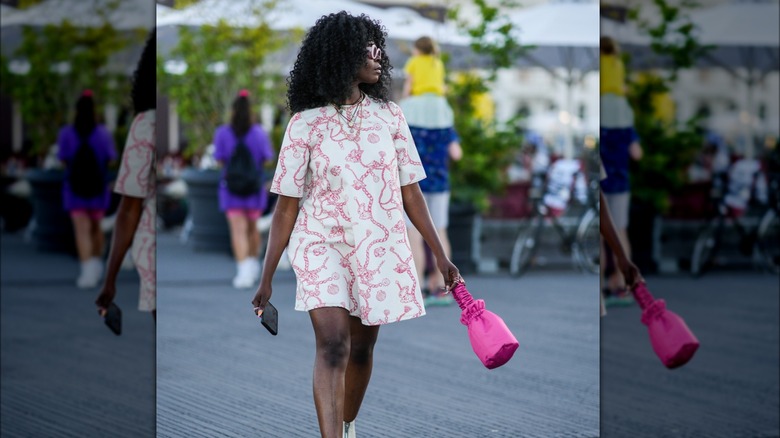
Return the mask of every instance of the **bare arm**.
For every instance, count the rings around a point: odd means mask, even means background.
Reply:
[[[269,233],[268,241],[261,279],[257,292],[252,302],[254,306],[262,309],[270,299],[272,292],[271,286],[273,276],[277,267],[282,254],[287,245],[299,212],[299,198],[280,195],[276,204]]]
[[[112,238],[105,279],[99,295],[95,303],[101,309],[105,309],[114,299],[116,292],[116,279],[123,260],[132,243],[142,212],[144,199],[136,197],[122,196],[118,207],[116,220]]]
[[[439,239],[437,231],[434,226],[418,183],[414,183],[401,187],[401,190],[404,208],[411,222],[420,233],[425,241],[431,249],[436,259],[437,265],[445,280],[448,290],[452,285],[460,277],[459,270],[449,260],[446,256],[444,249]]]
[[[607,244],[615,255],[619,267],[625,278],[627,285],[633,288],[638,283],[644,281],[638,269],[628,258],[621,243],[616,229],[612,220],[608,205],[604,196],[603,192],[599,191],[600,195],[600,231]]]
[[[402,98],[406,98],[410,96],[411,94],[412,84],[413,80],[412,76],[407,74],[406,78],[404,82],[402,94]]]

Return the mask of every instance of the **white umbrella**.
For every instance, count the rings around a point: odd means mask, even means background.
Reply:
[[[153,2],[146,0],[124,0],[120,2],[113,2],[109,0],[47,0],[34,6],[21,10],[17,10],[3,17],[1,27],[6,27],[22,25],[34,26],[57,25],[66,20],[79,27],[92,27],[101,26],[104,22],[103,14],[105,14],[111,24],[118,30],[151,29],[154,25],[154,17]],[[113,3],[117,3],[117,7],[113,10],[108,6]]]
[[[599,36],[599,3],[594,0],[552,0],[546,3],[519,10],[511,15],[511,20],[518,30],[516,34],[521,44],[537,46],[522,56],[528,61],[545,69],[558,79],[562,80],[567,85],[567,95],[566,110],[569,115],[568,120],[573,121],[572,96],[572,88],[589,71],[598,70],[599,64],[598,54]],[[571,122],[565,124],[568,131],[564,151],[565,157],[572,157],[574,152],[571,131]],[[566,72],[565,76],[561,76],[554,70],[561,66]]]
[[[386,27],[389,37],[395,39],[412,40],[424,35],[435,37],[441,43],[467,45],[469,38],[458,35],[452,26],[442,24],[424,17],[406,8],[383,9],[352,0],[291,0],[280,3],[263,18],[274,30],[308,29],[322,16],[344,10],[354,15],[365,14],[380,21]],[[242,27],[256,26],[261,22],[254,10],[259,2],[251,0],[203,0],[181,10],[158,15],[157,26],[161,27],[174,25],[183,26],[194,26],[215,25],[222,20],[231,26]]]
[[[700,28],[699,38],[702,44],[711,44],[717,47],[704,57],[703,63],[722,67],[747,86],[746,115],[748,119],[754,119],[754,87],[770,72],[780,70],[780,3],[776,0],[737,0],[701,10],[692,14],[692,19]],[[744,124],[747,140],[746,158],[752,158],[754,146],[753,141],[754,124],[749,120]],[[745,72],[739,71],[737,67],[743,67]]]

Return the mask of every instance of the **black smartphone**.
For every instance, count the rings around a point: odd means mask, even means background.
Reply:
[[[105,323],[108,327],[114,334],[118,336],[121,334],[122,316],[120,308],[116,304],[112,302],[107,308],[103,318]]]
[[[262,325],[273,335],[276,336],[278,332],[278,312],[276,308],[269,302],[265,306],[264,310],[260,317]]]

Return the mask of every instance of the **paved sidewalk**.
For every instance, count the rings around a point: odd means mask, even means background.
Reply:
[[[117,304],[123,310],[123,333],[119,338],[112,334],[99,317],[93,303],[98,290],[82,290],[75,287],[78,264],[76,258],[65,254],[37,252],[32,244],[25,243],[20,234],[3,234],[1,247],[0,340],[0,417],[0,435],[7,437],[154,437],[155,425],[155,326],[149,313],[138,311],[138,277],[134,271],[124,271],[119,276]]]
[[[473,294],[486,300],[487,308],[501,315],[520,341],[520,348],[508,364],[496,370],[486,370],[470,348],[465,327],[460,324],[458,306],[428,309],[426,317],[382,327],[376,349],[374,372],[357,423],[358,437],[597,437],[599,432],[599,333],[597,277],[571,272],[531,272],[519,280],[503,276],[466,278]],[[254,317],[250,301],[255,291],[236,291],[230,285],[235,266],[227,253],[196,253],[179,243],[175,234],[158,235],[158,288],[159,294],[157,431],[159,437],[318,437],[316,416],[311,391],[315,341],[307,313],[293,311],[295,279],[291,271],[277,272],[272,300],[280,311],[279,335],[273,338]]]
[[[601,367],[601,437],[606,438],[651,438],[674,437],[731,438],[767,438],[780,436],[780,331],[779,278],[774,276],[755,273],[730,272],[726,273],[709,273],[697,281],[688,276],[647,277],[647,283],[655,297],[666,299],[667,308],[682,316],[702,345],[692,360],[682,368],[668,371],[653,353],[645,326],[640,323],[640,308],[610,308],[602,322]]]

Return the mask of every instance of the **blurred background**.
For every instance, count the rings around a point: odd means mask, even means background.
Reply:
[[[150,436],[154,434],[155,328],[151,316],[137,311],[139,280],[131,263],[119,274],[117,304],[124,312],[122,337],[115,337],[104,324],[95,306],[102,267],[110,239],[119,197],[111,192],[134,113],[130,81],[150,30],[154,28],[154,3],[147,1],[35,0],[31,1],[3,1],[0,5],[2,41],[0,53],[0,156],[2,252],[0,294],[2,369],[0,406],[3,436]],[[65,163],[73,160],[74,144],[70,136],[77,126],[90,126],[89,144],[106,170],[105,186],[96,197],[101,214],[87,220],[96,223],[85,235],[92,239],[88,257],[77,252],[74,221],[69,213],[74,196],[65,186],[68,176]]]
[[[703,0],[695,3],[666,1],[643,2],[614,0],[601,2],[600,35],[612,38],[620,50],[614,56],[625,68],[623,95],[634,115],[632,125],[642,152],[625,160],[630,200],[628,209],[627,238],[633,261],[641,268],[650,291],[666,301],[667,308],[681,316],[702,344],[690,363],[678,370],[668,371],[657,361],[648,343],[641,342],[648,331],[640,322],[641,310],[628,295],[610,294],[601,327],[602,436],[775,436],[780,434],[779,330],[780,226],[778,207],[780,108],[780,7],[777,1]],[[605,57],[602,52],[602,90],[615,90],[614,75],[605,74]],[[602,131],[602,159],[615,160],[605,154],[606,136]],[[607,274],[602,285],[609,289],[614,285]],[[602,104],[602,126],[607,118]]]

